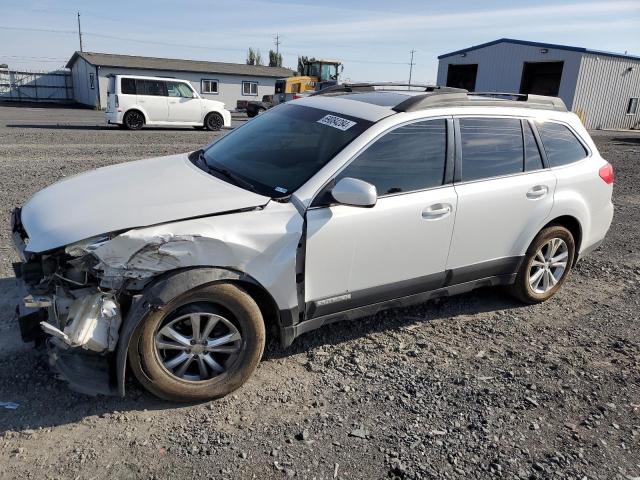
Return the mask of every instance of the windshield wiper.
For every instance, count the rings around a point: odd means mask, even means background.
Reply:
[[[207,164],[203,150],[199,155],[198,159],[202,162],[202,166],[208,173],[215,172],[221,174],[226,177],[230,180],[236,185],[253,192],[257,193],[256,189],[253,184],[245,180],[236,174],[223,167],[218,167]]]

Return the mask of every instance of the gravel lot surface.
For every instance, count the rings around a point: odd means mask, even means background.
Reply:
[[[523,307],[496,289],[485,289],[454,298],[384,313],[360,321],[336,324],[301,337],[286,351],[272,341],[258,370],[246,386],[225,399],[207,404],[176,407],[151,397],[130,380],[126,399],[82,396],[69,391],[64,383],[54,379],[42,354],[19,344],[12,318],[17,295],[10,265],[16,258],[9,241],[6,220],[0,231],[0,402],[17,402],[17,410],[0,407],[0,479],[27,478],[216,478],[506,478],[639,479],[640,468],[640,133],[594,132],[594,140],[616,171],[614,224],[603,247],[578,265],[561,292],[546,304]],[[63,177],[108,164],[196,149],[211,140],[213,134],[192,130],[148,129],[132,133],[102,126],[102,114],[88,110],[0,107],[0,218],[38,190]]]

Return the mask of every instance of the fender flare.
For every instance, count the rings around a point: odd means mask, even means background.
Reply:
[[[203,285],[224,281],[240,281],[254,284],[266,292],[262,285],[250,276],[244,273],[230,268],[218,267],[197,267],[169,272],[159,277],[139,294],[133,296],[131,306],[124,319],[120,332],[120,336],[117,348],[115,352],[116,356],[115,360],[117,391],[122,398],[125,394],[125,381],[129,347],[134,331],[147,316],[151,312],[165,305],[178,296]]]

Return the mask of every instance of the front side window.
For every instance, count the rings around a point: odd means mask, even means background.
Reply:
[[[121,78],[121,93],[124,94],[136,94],[136,80],[132,78]]]
[[[253,96],[257,96],[257,86],[258,86],[257,82],[243,81],[242,84],[242,94],[244,95]]]
[[[272,197],[283,197],[290,194],[301,186],[354,139],[373,124],[369,121],[323,110],[286,103],[267,111],[226,135],[204,151],[203,160],[213,175],[217,175],[224,169],[246,182],[251,183],[257,192]],[[224,180],[229,180],[224,176],[219,176]]]
[[[168,96],[170,97],[193,98],[193,93],[191,89],[185,84],[180,82],[167,82],[167,88]]]
[[[588,153],[584,147],[567,127],[561,124],[552,122],[545,122],[537,126],[550,167],[556,167],[572,163],[587,157]]]
[[[446,121],[442,119],[414,123],[394,129],[377,140],[361,154],[339,174],[336,180],[346,177],[358,178],[375,186],[379,196],[396,193],[414,191],[442,185],[443,181],[446,156]]]
[[[203,79],[201,82],[201,92],[204,94],[218,94],[218,82],[217,80],[207,79]]]
[[[629,102],[627,108],[627,112],[625,112],[629,115],[636,115],[638,111],[638,108],[639,98],[635,97],[629,99]]]
[[[461,118],[460,122],[462,158],[461,173],[462,181],[469,181],[518,173],[523,172],[523,143],[521,123],[519,119],[497,118]]]
[[[157,80],[145,80],[137,79],[137,95],[162,96],[167,96],[166,82]]]

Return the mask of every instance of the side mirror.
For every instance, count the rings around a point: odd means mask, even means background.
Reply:
[[[334,199],[341,204],[360,207],[373,207],[377,201],[377,192],[376,187],[362,180],[346,177],[338,181],[336,185],[332,188],[331,193]]]

